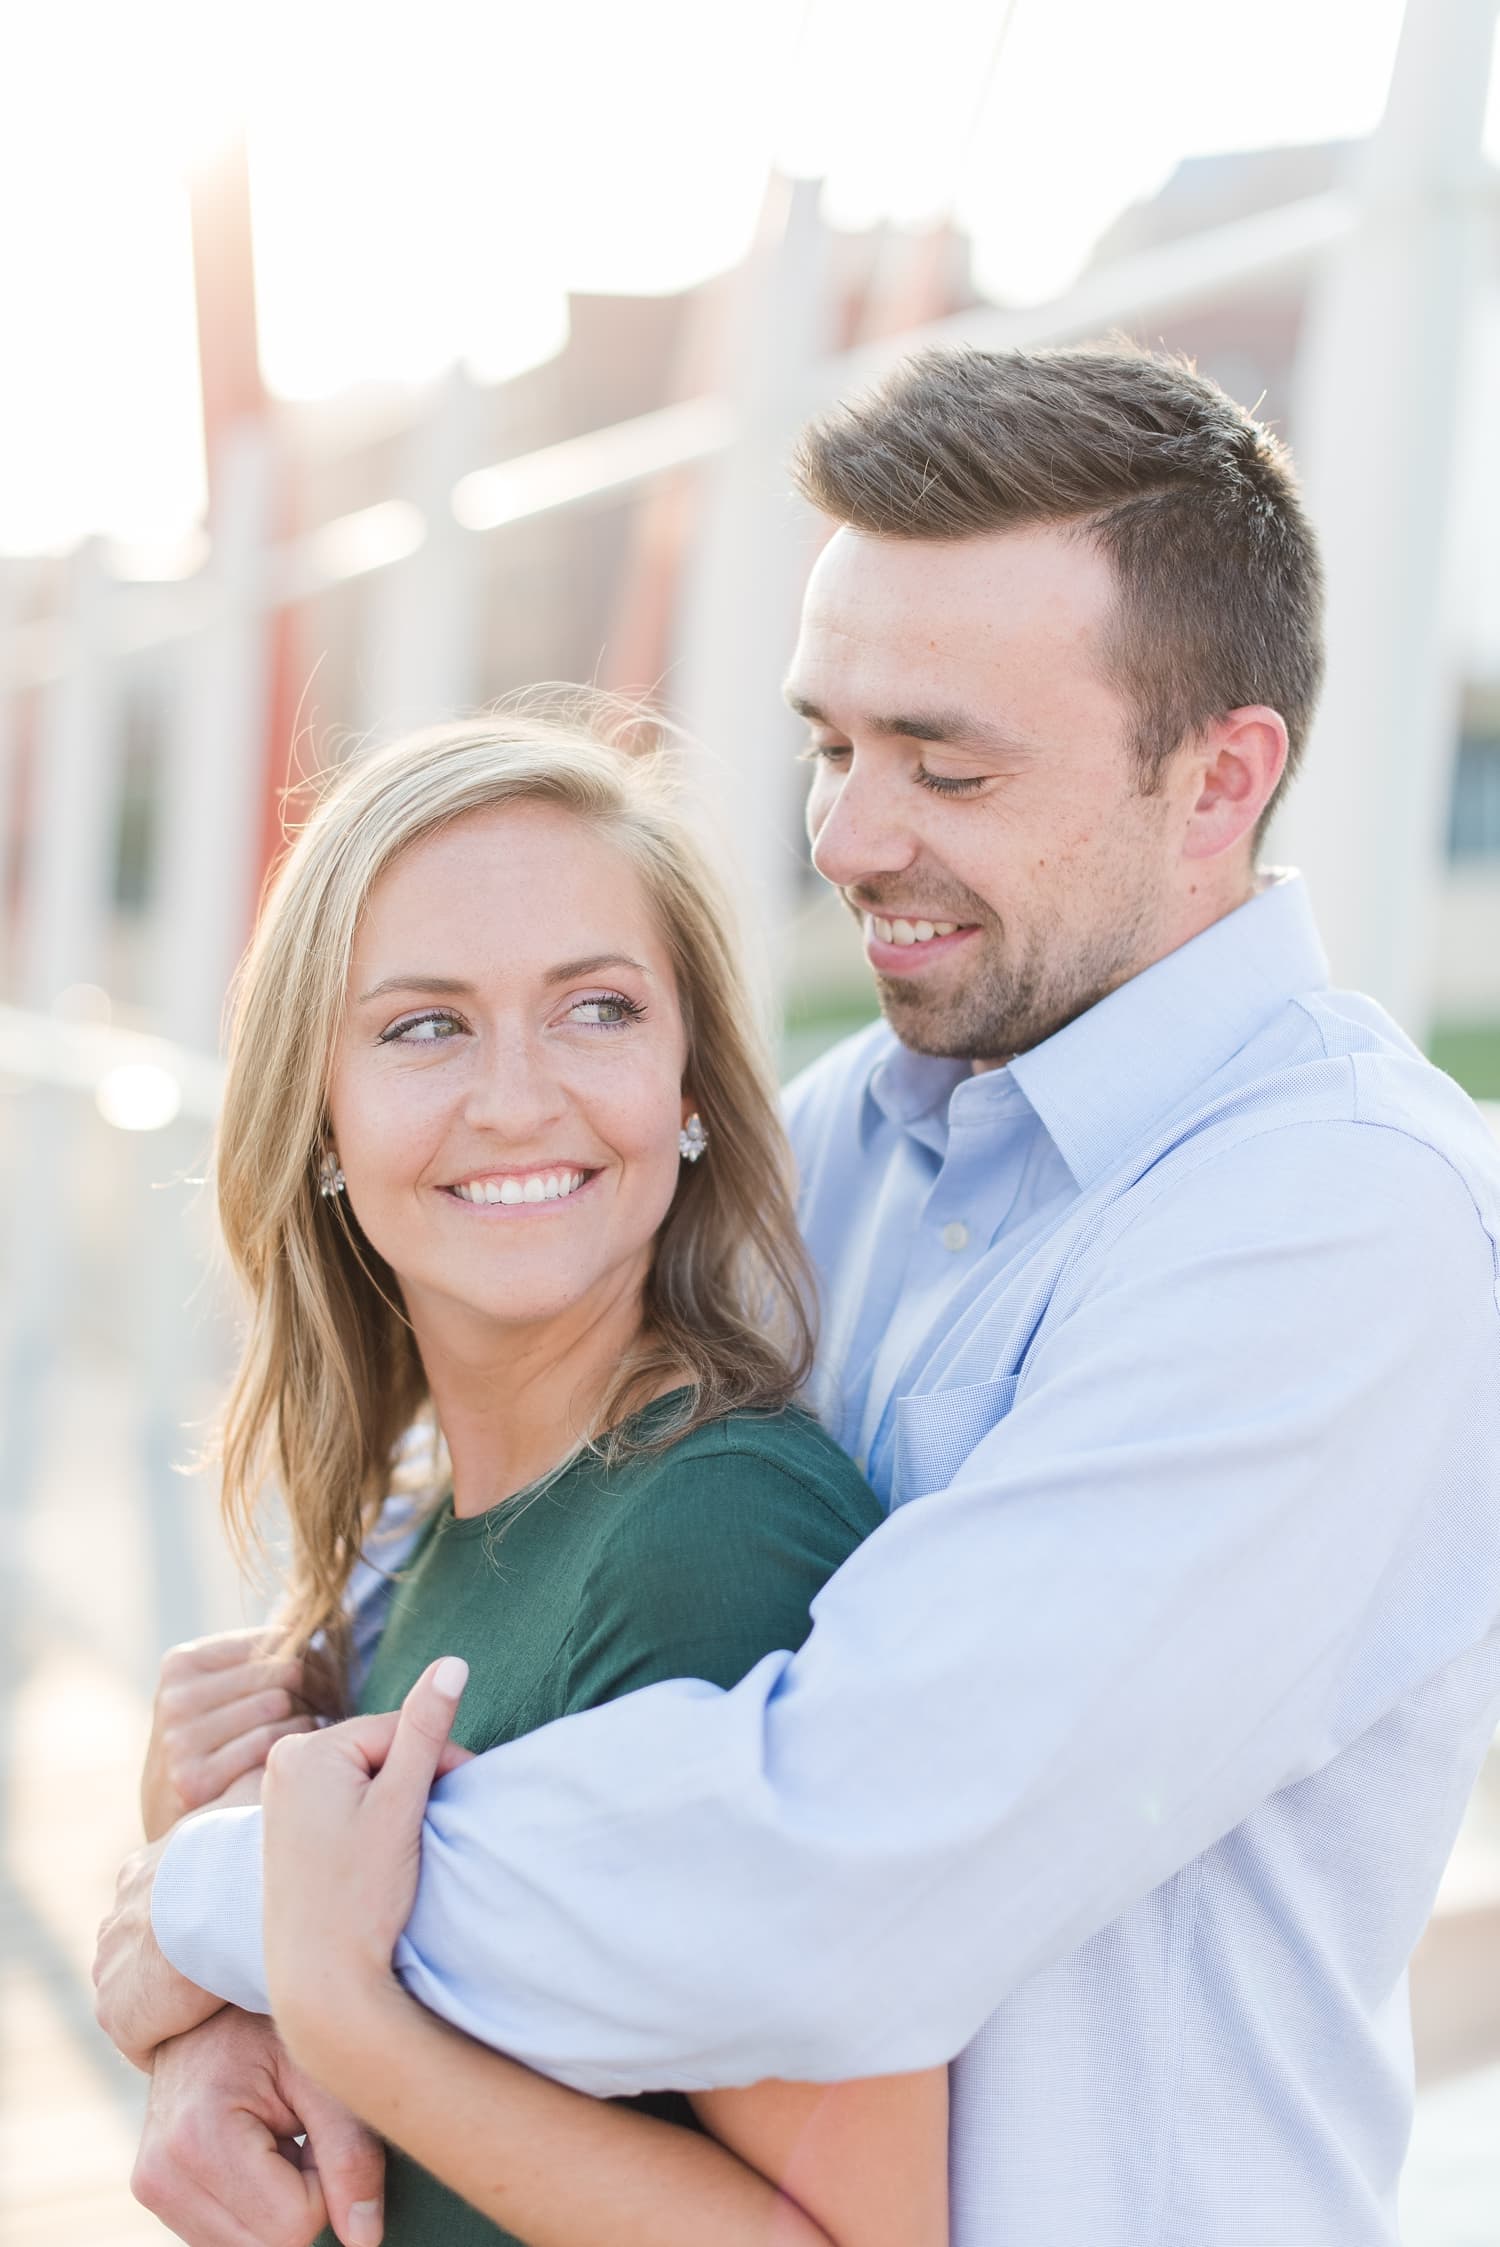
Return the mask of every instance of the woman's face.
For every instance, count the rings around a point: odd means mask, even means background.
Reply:
[[[361,1229],[396,1274],[423,1347],[445,1334],[461,1347],[482,1329],[560,1320],[580,1326],[637,1297],[678,1180],[686,1040],[671,964],[639,877],[619,849],[561,807],[524,803],[471,814],[408,848],[374,885],[356,937],[345,1016],[330,1092],[331,1135]]]

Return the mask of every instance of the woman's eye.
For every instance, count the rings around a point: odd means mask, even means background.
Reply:
[[[608,994],[577,1001],[569,1011],[571,1019],[591,1027],[617,1028],[641,1018],[645,1010],[641,1005],[622,994]]]
[[[433,1011],[395,1023],[380,1035],[378,1042],[412,1045],[442,1042],[462,1032],[463,1024],[455,1015],[441,1011]]]

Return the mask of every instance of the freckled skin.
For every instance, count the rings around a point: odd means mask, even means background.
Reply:
[[[406,850],[375,884],[356,938],[348,1012],[334,1067],[329,1113],[352,1208],[367,1236],[396,1273],[428,1367],[455,1354],[473,1363],[551,1332],[562,1352],[572,1336],[617,1313],[626,1338],[633,1332],[653,1242],[678,1185],[686,1040],[670,959],[638,877],[621,852],[557,806],[523,804],[461,818]],[[466,1211],[444,1190],[475,1175],[569,1165],[594,1171],[585,1200],[518,1222]],[[390,976],[416,969],[462,979],[471,989],[456,998],[402,990],[361,1006],[356,998]],[[560,962],[623,952],[640,967],[609,965],[555,984],[548,975]],[[624,1012],[600,1001],[617,992],[641,1008],[640,1018],[607,1028],[588,1018]]]
[[[1116,594],[1110,564],[1075,530],[1045,527],[948,542],[872,538],[843,527],[825,546],[810,580],[787,693],[821,713],[810,725],[815,774],[806,812],[815,863],[855,914],[959,923],[974,933],[917,973],[876,972],[881,1005],[898,1036],[913,1049],[994,1063],[1035,1044],[1253,894],[1253,826],[1283,767],[1286,728],[1272,710],[1235,711],[1180,746],[1145,795],[1132,745],[1133,710],[1109,678],[1103,654]],[[941,742],[894,734],[874,721],[940,712],[963,719]],[[924,785],[922,776],[973,783],[970,792],[945,798]]]

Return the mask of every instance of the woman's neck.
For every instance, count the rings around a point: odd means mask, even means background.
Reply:
[[[597,1414],[624,1361],[640,1341],[644,1330],[643,1281],[638,1279],[610,1299],[578,1307],[556,1319],[498,1329],[487,1322],[478,1330],[439,1315],[422,1317],[413,1306],[413,1319],[435,1411],[452,1462],[455,1514],[466,1518],[486,1512],[553,1470],[596,1426]]]

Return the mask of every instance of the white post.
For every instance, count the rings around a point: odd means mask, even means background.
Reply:
[[[20,682],[8,676],[0,661],[0,996],[7,990],[12,964],[9,875],[20,838],[14,833],[16,745],[21,694]],[[0,559],[0,657],[12,647],[19,607],[23,565],[14,559]]]
[[[272,642],[266,576],[273,468],[265,429],[246,422],[226,442],[212,553],[202,587],[200,628],[181,645],[178,680],[164,759],[158,884],[154,901],[151,1003],[156,1023],[170,1039],[203,1052],[217,1049],[222,1004],[236,960],[249,932],[257,873]]]
[[[109,586],[98,541],[88,541],[71,557],[61,629],[63,668],[44,693],[39,730],[36,784],[28,833],[23,839],[24,886],[20,938],[20,1004],[45,1012],[71,984],[104,982],[119,793],[121,737],[117,658],[109,643]]]
[[[246,419],[224,438],[209,563],[196,593],[199,625],[175,654],[177,688],[165,750],[150,995],[155,1024],[173,1041],[203,1054],[217,1050],[226,991],[251,925],[258,868],[273,644],[269,541],[275,502],[275,456],[267,427]],[[196,1441],[189,1423],[201,1406],[220,1338],[209,1315],[215,1299],[203,1280],[213,1229],[198,1185],[207,1168],[209,1131],[200,1118],[179,1119],[163,1131],[141,1134],[123,1154],[132,1186],[128,1250],[138,1274],[131,1336],[141,1417],[142,1531],[153,1612],[139,1650],[148,1680],[163,1646],[209,1626],[201,1568],[209,1493],[180,1472]]]
[[[380,739],[471,710],[481,695],[480,633],[487,550],[454,516],[453,489],[479,460],[477,389],[465,371],[454,367],[442,379],[407,432],[402,449],[395,496],[414,505],[425,522],[425,536],[409,557],[377,573],[364,598],[360,663],[368,731]]]
[[[1292,791],[1270,854],[1305,867],[1338,980],[1371,991],[1420,1040],[1430,1027],[1434,896],[1442,871],[1443,827],[1455,727],[1459,656],[1450,622],[1457,417],[1474,306],[1485,203],[1481,142],[1497,0],[1409,0],[1385,115],[1356,180],[1358,221],[1347,245],[1332,254],[1311,303],[1292,424],[1312,510],[1322,532],[1329,580],[1329,679],[1305,774]]]
[[[668,689],[674,709],[702,753],[702,786],[717,829],[731,839],[748,911],[764,930],[771,964],[778,968],[797,878],[794,746],[800,730],[780,699],[779,684],[792,649],[810,536],[806,514],[790,497],[786,458],[800,422],[809,370],[821,357],[826,306],[824,266],[826,246],[817,182],[774,183],[774,204],[752,260],[739,331],[731,340],[735,376],[727,388],[740,434],[706,472],[700,529],[685,564],[677,632],[680,657]]]
[[[98,542],[88,542],[71,557],[59,629],[61,667],[44,692],[39,721],[36,782],[21,850],[25,875],[19,943],[19,995],[22,1006],[45,1013],[70,985],[105,982],[121,748],[117,655],[111,644],[108,584]],[[42,1085],[29,1092],[16,1124],[12,1189],[1,1212],[0,1268],[7,1280],[0,1309],[0,1516],[9,1549],[15,1547],[41,1484],[52,1433],[56,1370],[69,1315],[77,1306],[81,1205],[73,1184],[81,1137],[76,1094]]]

